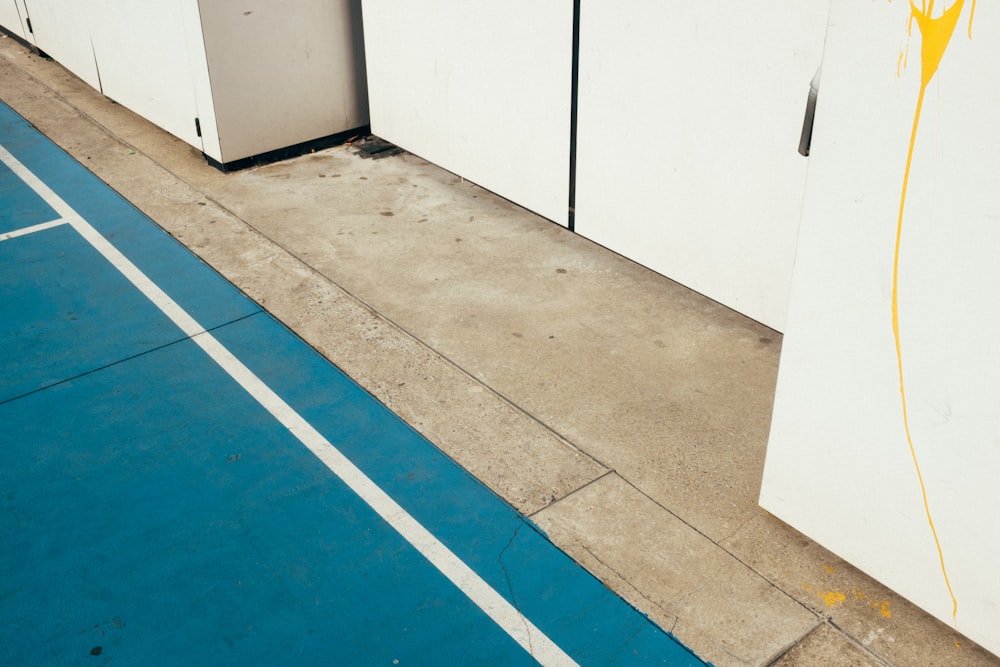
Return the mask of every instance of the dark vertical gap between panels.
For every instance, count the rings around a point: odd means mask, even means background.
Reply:
[[[568,228],[571,232],[575,230],[576,167],[577,151],[577,121],[579,82],[580,23],[580,12],[581,0],[574,0],[573,7],[572,30],[571,79],[570,135],[569,152],[569,179]]]
[[[90,42],[91,48],[91,52],[95,68],[95,72],[97,76],[98,89],[103,95],[103,83],[102,83],[98,60],[92,37],[91,36]]]

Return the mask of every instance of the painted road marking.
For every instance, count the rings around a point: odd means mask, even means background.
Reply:
[[[49,222],[38,224],[4,233],[0,233],[0,242],[21,236],[27,235],[68,224],[65,219],[58,219]]]
[[[0,664],[61,664],[96,651],[131,664],[172,664],[178,661],[225,664],[539,664],[510,635],[369,505],[217,363],[206,363],[201,334],[190,338],[71,225],[63,223],[40,234],[23,233],[60,215],[0,160],[0,231],[21,235],[0,247],[0,484],[6,491],[0,495],[0,570],[9,573],[0,586]],[[453,554],[575,660],[583,664],[700,665],[704,663],[552,544],[544,533],[325,359],[1,102],[0,144],[135,265],[257,378]]]
[[[271,389],[81,216],[5,148],[0,145],[0,160],[61,216],[61,220],[7,233],[19,235],[66,224],[70,225],[131,283],[200,347],[223,370],[379,515],[526,651],[543,665],[573,665],[577,663],[377,485]]]

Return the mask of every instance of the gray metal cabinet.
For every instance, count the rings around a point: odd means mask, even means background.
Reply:
[[[35,44],[90,85],[220,162],[226,163],[367,125],[367,98],[360,19],[360,0],[247,0],[237,3],[214,0],[147,0],[141,3],[122,3],[111,0],[32,0],[29,6]]]

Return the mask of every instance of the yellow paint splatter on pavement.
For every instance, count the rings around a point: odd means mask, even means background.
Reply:
[[[817,593],[823,600],[827,607],[832,608],[846,600],[846,596],[842,592],[836,591],[831,591],[824,593]]]
[[[880,612],[883,617],[888,618],[892,618],[892,613],[890,609],[891,601],[882,601],[880,602],[872,602],[871,604],[872,608],[876,609]]]
[[[824,592],[816,590],[811,586],[805,583],[804,589],[816,594],[824,603],[827,607],[832,608],[845,601],[846,599],[846,595],[839,591],[832,591]]]

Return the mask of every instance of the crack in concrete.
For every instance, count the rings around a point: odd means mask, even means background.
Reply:
[[[675,600],[672,604],[678,607],[682,605],[688,599],[697,593],[705,589],[709,581],[713,581],[723,572],[729,567],[729,563],[720,563],[710,576],[703,578],[703,583],[690,589]],[[679,620],[681,617],[679,613],[675,613]]]
[[[667,610],[660,604],[643,593],[624,576],[613,567],[609,565],[604,561],[593,551],[585,545],[577,542],[577,546],[588,554],[604,568],[615,575],[617,578],[639,597],[646,601],[653,607],[659,610],[665,615],[674,619],[669,628],[662,628],[672,634],[676,626],[679,619],[677,615]],[[622,596],[622,599],[635,609],[649,618],[649,615],[631,603]],[[584,564],[580,563],[580,565],[589,570]],[[610,588],[615,589],[608,584]]]
[[[737,535],[742,532],[745,527],[756,519],[761,516],[761,512],[754,512],[754,513],[740,522],[739,525],[726,535],[719,540],[719,544],[732,539]]]
[[[506,565],[503,559],[504,555],[510,548],[519,535],[520,531],[525,525],[525,520],[521,519],[518,523],[512,535],[504,547],[497,555],[497,560],[503,573],[509,595],[509,599],[513,607],[517,612],[520,619],[523,624],[528,643],[528,652],[535,664],[540,664],[535,657],[531,631],[526,618],[519,606],[510,575]]]

